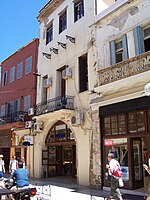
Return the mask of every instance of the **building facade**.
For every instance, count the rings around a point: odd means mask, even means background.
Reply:
[[[149,94],[146,87],[150,80],[150,25],[149,2],[145,0],[141,1],[118,1],[95,17],[96,22],[92,25],[92,29],[95,34],[95,43],[94,48],[97,55],[95,59],[96,78],[96,82],[90,103],[92,111],[93,123],[93,137],[91,143],[93,144],[90,154],[90,184],[101,187],[109,185],[106,178],[107,153],[114,152],[116,158],[121,164],[125,186],[126,188],[131,189],[141,188],[147,185],[148,181],[148,175],[143,169],[143,163],[147,163],[150,155],[150,146],[149,142],[150,134],[150,98],[145,94]]]
[[[92,132],[92,125],[91,110],[89,105],[90,97],[89,92],[96,82],[94,77],[95,75],[94,64],[95,60],[89,54],[94,42],[93,33],[89,26],[94,23],[94,16],[99,12],[98,8],[101,8],[101,11],[110,5],[113,1],[105,2],[101,7],[99,6],[100,1],[91,1],[77,0],[73,1],[67,0],[58,0],[54,1],[49,1],[40,11],[38,17],[37,17],[40,23],[40,38],[39,42],[37,96],[36,115],[35,114],[36,127],[33,129],[36,135],[34,148],[36,149],[34,156],[36,165],[34,173],[35,177],[68,176],[75,178],[80,185],[89,185],[90,155]],[[93,79],[89,79],[90,75]],[[37,157],[39,158],[37,162]]]
[[[33,40],[17,51],[4,60],[1,64],[1,74],[0,97],[0,141],[1,139],[0,148],[0,153],[4,155],[4,159],[7,172],[9,167],[9,160],[11,159],[12,155],[16,155],[17,159],[21,157],[25,157],[27,167],[29,170],[31,166],[30,153],[33,147],[28,147],[23,145],[25,135],[30,135],[31,133],[30,129],[25,129],[25,122],[31,118],[28,114],[28,109],[35,106],[36,98],[36,82],[37,76],[33,76],[33,72],[36,72],[37,68],[37,63],[38,49],[39,39],[33,39]]]

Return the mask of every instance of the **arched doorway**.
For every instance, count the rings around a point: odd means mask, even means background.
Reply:
[[[65,176],[76,177],[76,145],[75,141],[74,136],[71,130],[68,126],[68,125],[61,121],[57,121],[52,127],[49,132],[46,138],[46,141],[45,141],[47,148],[47,173],[48,177],[55,176]]]

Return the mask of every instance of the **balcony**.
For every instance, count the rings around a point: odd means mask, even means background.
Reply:
[[[37,116],[40,115],[51,112],[57,111],[63,109],[73,110],[74,108],[74,97],[70,96],[66,96],[64,97],[58,96],[60,97],[56,97],[48,100],[48,101],[40,103],[41,104],[36,105],[36,114]]]
[[[26,121],[27,113],[28,112],[21,111],[17,111],[19,112],[11,113],[10,113],[4,116],[0,116],[0,125],[5,125],[3,124],[18,122],[22,122]]]
[[[134,57],[122,62],[116,64],[110,67],[103,69],[99,71],[98,70],[99,77],[98,86],[106,85],[106,84],[110,83],[126,78],[145,72],[150,70],[150,51],[147,52],[138,56]]]

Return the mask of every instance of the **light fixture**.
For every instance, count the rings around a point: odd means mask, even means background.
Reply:
[[[53,47],[52,48],[51,46],[50,51],[52,51],[56,54],[58,54],[58,49],[57,49]]]
[[[66,49],[66,44],[61,42],[58,42],[58,46],[59,44],[62,48]]]
[[[68,40],[71,41],[73,43],[75,43],[75,38],[68,35],[66,35],[66,39],[70,39]]]
[[[44,56],[49,59],[51,59],[51,54],[50,54],[43,52],[42,51],[43,56]]]
[[[33,75],[37,76],[41,76],[41,75],[35,72],[33,72]]]

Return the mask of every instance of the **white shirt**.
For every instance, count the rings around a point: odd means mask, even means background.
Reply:
[[[109,163],[110,171],[109,170],[111,176],[113,172],[115,172],[119,167],[120,169],[120,165],[118,161],[114,159],[111,159]]]
[[[2,160],[0,160],[0,170],[2,173],[4,165],[4,161]]]
[[[17,168],[18,161],[16,160],[11,160],[10,162],[11,170],[16,170]]]

